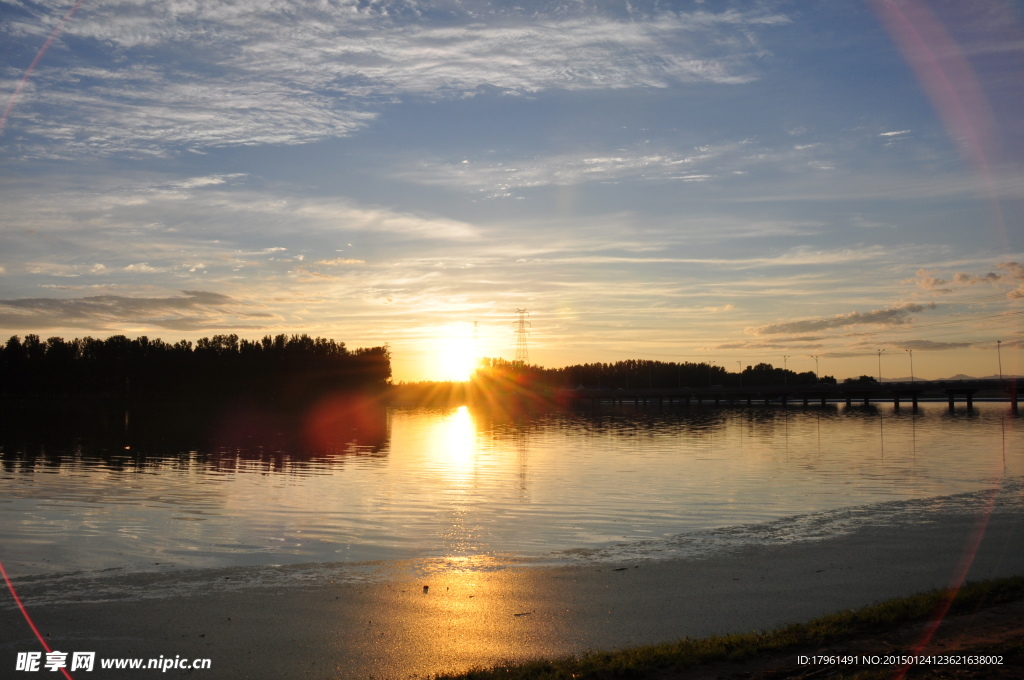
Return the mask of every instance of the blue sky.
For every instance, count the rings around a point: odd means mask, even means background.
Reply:
[[[174,340],[230,332],[249,337],[295,331],[333,337],[354,346],[391,344],[397,379],[448,378],[469,355],[514,357],[514,310],[530,310],[530,361],[550,366],[628,358],[782,364],[838,375],[877,373],[877,349],[885,348],[883,374],[909,376],[909,348],[919,378],[997,372],[996,339],[1002,340],[1004,371],[1017,372],[1024,314],[1024,167],[1024,35],[1020,3],[997,0],[969,3],[916,0],[846,2],[360,2],[84,0],[26,78],[28,68],[73,2],[0,1],[0,105],[8,108],[0,143],[0,333],[66,337],[122,333]]]

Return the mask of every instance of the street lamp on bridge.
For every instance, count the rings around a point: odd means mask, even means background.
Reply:
[[[819,357],[816,355],[808,355],[815,360],[815,373],[816,383],[820,383],[819,364]]]
[[[999,371],[1000,381],[1001,385],[1003,381],[1003,377],[1001,361],[1001,340],[997,340],[997,352]]]
[[[878,357],[878,381],[881,385],[882,380],[881,359],[881,353],[885,351],[884,349],[877,349]]]
[[[914,376],[913,364],[913,360],[912,349],[906,348],[905,350],[908,354],[910,359],[910,363],[911,379],[912,385],[915,381]]]

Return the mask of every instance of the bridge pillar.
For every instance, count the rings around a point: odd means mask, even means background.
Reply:
[[[954,394],[951,392],[948,393],[948,407],[950,412],[953,412],[955,408]]]
[[[809,397],[810,396],[805,393],[803,396],[803,406],[808,406],[809,402]]]
[[[865,407],[870,405],[870,395],[866,393],[864,395],[864,405]]]
[[[899,394],[894,394],[894,409],[898,411],[900,407],[900,398]]]
[[[752,397],[748,396],[746,399],[746,403],[748,407],[752,406]],[[1014,401],[1014,404],[1016,404],[1016,401]]]
[[[967,409],[969,411],[973,410],[973,393],[969,392],[965,395],[966,399]]]
[[[822,406],[826,406],[826,398],[823,394],[820,398],[820,405]]]
[[[912,394],[912,410],[917,413],[918,407],[918,395],[916,392]]]
[[[852,396],[848,394],[847,394],[845,399],[847,408],[852,406]]]
[[[780,398],[781,405],[784,407],[787,406],[788,395],[783,394]]]

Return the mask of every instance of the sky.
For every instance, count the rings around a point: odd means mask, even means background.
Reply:
[[[462,378],[477,356],[515,358],[517,309],[529,310],[529,362],[550,367],[627,359],[712,362],[731,370],[761,362],[840,377],[868,375],[927,378],[1024,372],[1024,3],[1008,0],[916,0],[535,2],[300,0],[0,0],[0,336],[147,336],[172,341],[232,332],[247,338],[297,332],[334,338],[352,347],[390,345],[396,381]]]

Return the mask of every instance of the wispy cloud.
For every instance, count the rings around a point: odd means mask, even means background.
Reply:
[[[751,329],[748,331],[756,335],[769,335],[781,333],[804,333],[864,325],[896,326],[909,323],[913,314],[936,308],[935,304],[924,305],[912,303],[865,312],[853,312],[827,317],[778,323]]]
[[[237,175],[193,178],[175,182],[148,180],[124,183],[94,191],[68,189],[57,192],[12,191],[5,208],[8,219],[33,232],[80,234],[83,226],[90,228],[92,238],[101,242],[105,234],[127,235],[144,233],[147,237],[146,248],[154,248],[154,238],[195,243],[198,236],[209,245],[216,240],[209,235],[216,232],[217,242],[234,243],[233,247],[248,250],[263,241],[266,245],[253,251],[268,254],[285,250],[279,241],[289,240],[291,249],[297,247],[294,236],[301,233],[308,241],[330,234],[332,251],[345,244],[345,234],[387,234],[396,239],[447,240],[474,240],[480,238],[480,230],[470,223],[434,215],[409,213],[381,206],[363,205],[347,198],[322,198],[247,189]],[[239,186],[223,188],[230,180]],[[124,248],[129,251],[133,244],[124,242]]]
[[[255,319],[264,323],[276,317],[250,302],[244,302],[222,294],[203,291],[183,291],[180,296],[158,298],[105,295],[71,299],[49,298],[13,299],[0,300],[0,326],[45,329],[55,328],[72,329],[77,328],[118,330],[151,327],[179,330],[191,330],[227,327],[251,328]]]
[[[553,265],[586,264],[688,264],[739,270],[770,267],[793,267],[844,264],[878,259],[884,253],[883,249],[875,247],[823,250],[818,250],[801,247],[773,256],[720,258],[722,257],[676,257],[659,255],[639,256],[630,256],[602,254],[521,258],[521,262],[527,263]]]
[[[748,138],[674,149],[661,143],[655,151],[646,143],[624,148],[494,159],[488,156],[441,160],[411,160],[395,173],[398,178],[419,183],[477,192],[488,198],[504,198],[521,195],[524,190],[552,186],[569,186],[589,183],[652,182],[680,184],[697,184],[739,180],[754,171],[767,170],[799,174],[817,174],[826,169],[834,169],[835,153],[830,145],[817,144],[797,145],[772,145]]]
[[[686,154],[632,152],[625,150],[604,154],[570,154],[503,161],[477,160],[464,159],[456,162],[426,161],[401,170],[398,176],[404,179],[425,184],[446,186],[482,192],[489,197],[508,197],[517,189],[598,182],[611,183],[629,179],[688,182],[702,182],[711,179],[712,175],[698,169],[727,151],[721,148],[702,147]]]
[[[1014,261],[996,263],[995,267],[1005,273],[990,272],[979,274],[960,271],[943,278],[936,271],[928,269],[921,269],[916,272],[915,278],[904,281],[904,283],[913,283],[919,288],[931,293],[950,294],[956,291],[980,285],[986,285],[996,287],[1002,285],[1005,291],[1005,283],[1017,287],[1005,294],[1009,298],[1019,298],[1024,297],[1024,265]]]
[[[915,201],[939,199],[962,199],[975,200],[979,197],[1018,200],[1024,198],[1024,174],[1017,167],[994,168],[991,176],[967,173],[960,167],[926,173],[909,173],[902,169],[882,169],[870,174],[843,174],[842,181],[810,174],[807,181],[795,186],[790,182],[776,184],[767,181],[755,192],[737,197],[736,201],[766,203],[793,201],[825,202],[839,200],[886,200]]]
[[[968,348],[973,346],[977,343],[971,342],[949,342],[925,340],[907,340],[894,343],[899,349],[907,349],[917,351],[942,351],[956,349]]]
[[[828,338],[821,336],[796,336],[794,337],[777,337],[748,339],[717,344],[707,348],[713,350],[742,350],[759,352],[775,350],[813,351],[822,346]]]
[[[327,260],[319,260],[314,263],[318,265],[336,266],[360,264],[364,264],[366,260],[347,258],[334,258]]]
[[[274,0],[258,0],[238,6],[174,1],[157,5],[115,0],[86,6],[64,30],[65,39],[91,42],[92,61],[82,63],[83,50],[61,67],[57,47],[24,94],[12,123],[25,154],[60,156],[86,151],[92,154],[162,155],[180,150],[243,144],[293,144],[350,134],[370,122],[395,96],[463,97],[486,87],[526,95],[545,90],[660,88],[687,82],[739,84],[755,80],[764,50],[758,46],[757,33],[789,22],[785,16],[759,11],[632,12],[631,16],[568,6],[549,10],[496,9],[483,3],[458,4],[414,2],[315,4]],[[25,21],[3,25],[6,33],[30,44],[36,37],[18,29]],[[27,8],[42,26],[48,19],[41,9]]]

